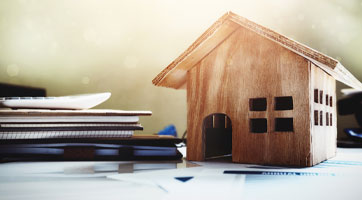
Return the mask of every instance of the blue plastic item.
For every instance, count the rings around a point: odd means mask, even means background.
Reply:
[[[158,132],[158,135],[170,135],[176,137],[177,137],[177,132],[175,127],[172,123],[171,125],[166,126],[164,129]]]

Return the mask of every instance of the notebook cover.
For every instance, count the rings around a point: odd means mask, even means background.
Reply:
[[[48,139],[20,139],[0,140],[0,145],[19,144],[40,144],[63,143],[84,143],[105,144],[113,144],[132,145],[155,146],[169,147],[173,147],[177,144],[182,142],[182,139],[169,136],[147,135],[133,135],[132,137],[124,138],[78,138],[70,138]]]

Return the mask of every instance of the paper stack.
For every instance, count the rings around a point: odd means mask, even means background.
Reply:
[[[112,110],[89,109],[87,110],[57,110],[35,109],[29,109],[13,110],[8,109],[4,110],[0,110],[0,140],[33,139],[47,139],[70,138],[124,138],[131,137],[135,131],[143,130],[143,128],[139,122],[139,116],[148,116],[153,113],[149,111],[134,111]]]

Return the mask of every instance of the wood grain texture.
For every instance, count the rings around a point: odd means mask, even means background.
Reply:
[[[158,75],[153,81],[154,85],[169,87],[177,89],[182,89],[186,81],[186,77],[187,71],[191,68],[197,63],[232,33],[236,30],[239,26],[233,22],[221,18],[217,21],[199,38],[182,54]]]
[[[360,90],[362,90],[362,83],[355,77],[340,63],[338,63],[336,67],[332,70],[330,68],[318,63],[319,62],[313,61],[312,61],[314,64],[332,76],[337,80],[353,88]]]
[[[300,43],[289,38],[274,31],[249,20],[245,18],[230,12],[229,15],[230,16],[230,20],[244,27],[249,29],[256,33],[273,41],[277,42],[287,48],[303,56],[310,58],[319,62],[333,69],[337,66],[338,61],[313,49]]]
[[[336,60],[313,49],[278,33],[231,12],[228,12],[218,20],[203,34],[182,54],[152,80],[154,85],[168,87],[179,89],[184,89],[185,88],[187,70],[191,69],[211,51],[232,33],[240,27],[246,28],[254,33],[278,44],[315,63],[317,66],[322,68],[338,80],[352,87],[362,90],[362,83],[357,79]]]
[[[187,72],[187,76],[188,134],[187,159],[192,160],[204,160],[204,134],[202,134],[202,123],[205,117],[213,113],[223,113],[230,117],[232,125],[232,153],[234,162],[246,163],[299,166],[308,166],[312,164],[310,154],[310,136],[309,77],[310,73],[307,60],[293,52],[245,28],[241,27],[203,59]],[[280,111],[274,111],[275,98],[279,96],[293,96],[294,110]],[[275,118],[284,118],[282,117],[293,118],[294,132],[275,132]],[[267,133],[250,133],[250,122],[251,118],[267,118]],[[249,98],[267,97],[267,111],[249,111]]]
[[[311,148],[312,155],[312,159],[313,165],[317,164],[331,157],[335,156],[336,150],[337,128],[336,123],[337,121],[336,116],[337,116],[336,109],[336,86],[335,79],[326,73],[318,67],[312,63],[310,63],[311,75],[311,82],[310,87],[311,117],[312,121],[318,120],[318,124],[314,123],[311,124],[312,144]],[[318,103],[314,102],[314,90],[318,90]],[[320,113],[318,115],[314,115],[314,112]],[[322,92],[322,98],[320,97]]]

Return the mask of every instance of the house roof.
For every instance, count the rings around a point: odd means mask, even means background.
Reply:
[[[193,67],[209,53],[241,26],[242,27],[246,28],[268,39],[269,39],[302,56],[309,60],[339,81],[347,85],[357,89],[362,90],[362,83],[355,78],[340,62],[311,48],[304,45],[249,20],[231,12],[228,12],[220,18],[209,28],[184,52],[170,64],[154,78],[152,82],[157,86],[163,86],[178,89],[185,88],[187,71]]]

